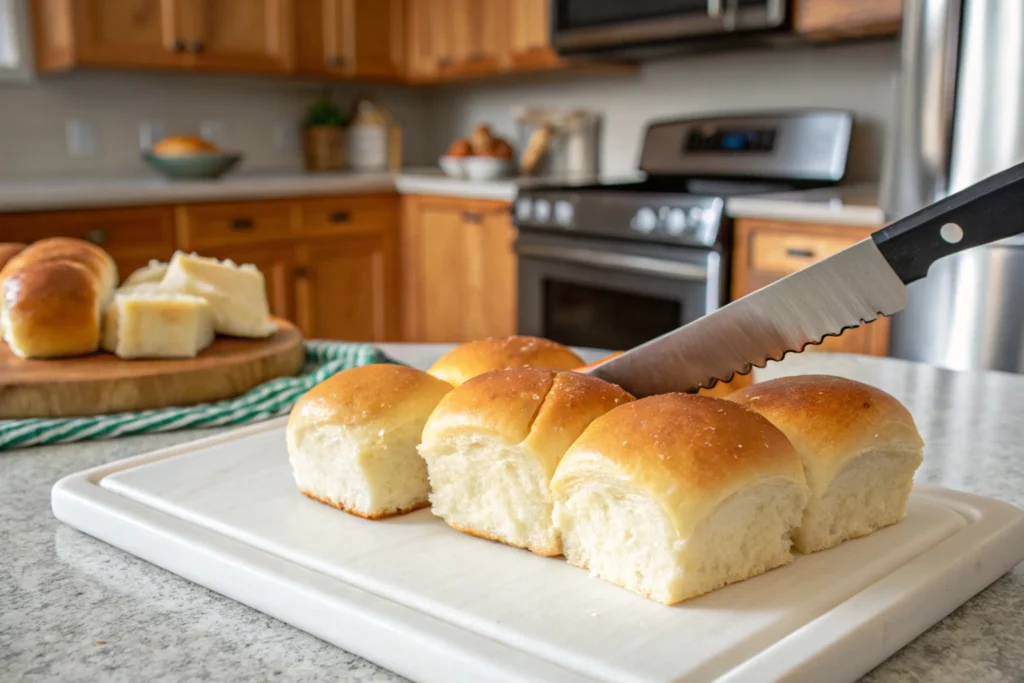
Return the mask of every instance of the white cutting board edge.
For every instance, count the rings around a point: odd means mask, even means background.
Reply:
[[[358,588],[344,582],[112,492],[100,486],[102,478],[146,464],[282,427],[287,419],[283,418],[98,467],[62,478],[52,489],[52,506],[55,516],[65,523],[150,562],[417,681],[584,681],[590,679],[516,648]],[[730,670],[720,681],[836,681],[857,679],[1024,559],[1024,512],[1005,503],[936,487],[918,485],[913,494],[958,512],[966,521],[965,527],[820,617]]]

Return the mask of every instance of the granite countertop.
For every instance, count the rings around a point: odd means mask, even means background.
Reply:
[[[555,183],[559,185],[594,182],[594,177],[562,180],[523,178],[488,181],[474,181],[447,177],[438,168],[411,169],[395,174],[330,173],[326,174],[237,174],[215,181],[172,181],[155,177],[58,179],[48,180],[0,181],[0,213],[5,212],[146,205],[184,202],[253,200],[297,196],[360,194],[387,192],[512,202],[520,188]],[[855,185],[794,192],[728,198],[725,208],[726,214],[732,216],[879,228],[886,220],[877,203],[875,187],[867,185]],[[637,175],[624,175],[609,180],[625,181],[638,179]]]
[[[351,681],[381,683],[401,680],[398,676],[293,628],[146,563],[57,522],[49,510],[49,489],[59,477],[90,467],[214,433],[206,430],[0,452],[0,679],[16,681],[192,681],[196,680]],[[990,372],[957,373],[899,360],[810,353],[791,357],[762,371],[761,376],[825,372],[861,379],[889,391],[904,401],[915,417],[927,443],[926,459],[916,479],[1024,505],[1024,425],[1019,418],[1024,404],[1024,376]],[[869,683],[939,680],[955,683],[1019,681],[1024,667],[1024,565],[1020,565],[866,676]],[[386,353],[422,368],[442,353],[446,346],[384,345]]]

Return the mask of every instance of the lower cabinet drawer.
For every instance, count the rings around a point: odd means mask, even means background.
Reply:
[[[757,270],[784,273],[794,272],[823,259],[854,244],[858,240],[844,236],[832,236],[805,234],[794,232],[789,233],[765,231],[757,231],[751,235],[751,267]]]
[[[382,230],[398,220],[399,203],[396,195],[372,195],[370,196],[345,196],[325,198],[313,198],[302,200],[299,205],[299,217],[296,226],[297,233],[312,235],[324,235],[334,233],[367,232]]]
[[[188,205],[177,207],[178,238],[181,247],[186,250],[200,250],[206,247],[271,241],[288,238],[292,233],[296,205],[290,201],[248,202]]]

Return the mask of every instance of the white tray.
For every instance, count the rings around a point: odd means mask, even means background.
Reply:
[[[96,468],[64,478],[52,490],[52,508],[59,520],[155,564],[418,681],[602,681],[648,683],[674,681],[853,681],[1024,559],[1024,511],[1004,503],[934,487],[916,486],[905,522],[825,552],[799,557],[793,564],[674,607],[662,606],[593,578],[563,562],[453,532],[427,510],[381,522],[367,522],[306,499],[295,488],[286,458],[282,419]]]

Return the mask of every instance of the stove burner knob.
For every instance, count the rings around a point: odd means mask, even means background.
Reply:
[[[673,236],[678,236],[684,233],[687,223],[687,218],[686,211],[681,208],[673,208],[668,213],[665,222],[667,232]]]
[[[551,216],[551,205],[549,201],[544,199],[537,199],[534,204],[534,211],[535,217],[538,222],[545,223],[549,221]]]
[[[705,219],[704,209],[698,206],[694,206],[689,209],[689,218],[688,223],[691,230],[695,231],[699,230]]]
[[[640,208],[631,221],[631,225],[632,229],[643,234],[648,234],[654,231],[657,225],[657,217],[654,211],[649,208]]]
[[[515,209],[517,218],[520,222],[529,220],[531,212],[531,200],[528,198],[521,198],[516,201]]]
[[[564,200],[560,200],[554,203],[554,211],[555,221],[561,225],[568,226],[572,224],[574,216],[574,206],[568,201]]]

